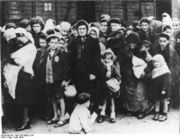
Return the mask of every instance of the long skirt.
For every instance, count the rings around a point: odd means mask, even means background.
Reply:
[[[20,71],[18,75],[18,79],[16,89],[16,97],[15,101],[17,105],[25,106],[29,106],[33,104],[33,82],[32,75],[21,70]]]

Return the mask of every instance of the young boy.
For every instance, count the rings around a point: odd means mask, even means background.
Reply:
[[[74,134],[78,134],[85,133],[85,134],[91,131],[92,129],[92,125],[94,122],[97,116],[96,112],[91,115],[90,116],[90,112],[88,108],[89,108],[90,104],[90,95],[88,93],[84,93],[84,92],[80,94],[79,93],[77,100],[78,103],[71,115],[69,126],[69,133]]]
[[[58,35],[54,34],[50,35],[49,35],[46,40],[49,47],[46,51],[44,55],[44,59],[43,66],[45,70],[44,71],[44,77],[46,86],[46,90],[48,99],[49,106],[50,105],[52,104],[53,106],[53,111],[54,115],[52,119],[47,122],[49,124],[55,123],[59,121],[58,126],[60,126],[64,125],[65,106],[64,99],[64,93],[61,84],[65,84],[66,81],[68,76],[67,73],[68,71],[66,57],[64,57],[64,53],[60,52],[58,48],[59,43],[59,39]],[[58,111],[57,101],[60,105],[60,109],[61,111],[60,116],[59,118]],[[50,106],[48,107],[48,111],[50,117]]]
[[[158,54],[154,56],[152,62],[153,60],[153,67],[154,67],[152,71],[153,90],[155,105],[155,114],[153,118],[153,120],[158,121],[156,120],[163,121],[167,120],[168,104],[169,91],[170,81],[170,71],[162,55]],[[160,112],[160,109],[162,105],[162,112]]]

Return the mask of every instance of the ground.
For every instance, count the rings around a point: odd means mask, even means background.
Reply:
[[[143,119],[142,120],[138,120],[137,118],[132,116],[130,117],[120,114],[117,117],[117,122],[113,124],[108,122],[108,116],[105,122],[101,123],[102,124],[96,123],[94,124],[94,128],[91,134],[100,134],[119,133],[119,134],[124,133],[130,134],[137,133],[166,133],[164,134],[168,133],[179,134],[180,128],[180,112],[177,110],[171,110],[168,116],[168,120],[164,122],[154,121],[152,119],[153,115],[149,115]],[[15,132],[13,128],[8,124],[4,124],[2,129],[4,134],[10,134],[14,133],[19,134],[35,134],[39,133],[41,134],[45,133],[50,134],[57,133],[59,134],[64,133],[68,133],[68,125],[62,126],[64,127],[54,128],[54,125],[47,125],[45,121],[38,119],[33,119],[32,122],[31,128],[23,131]]]

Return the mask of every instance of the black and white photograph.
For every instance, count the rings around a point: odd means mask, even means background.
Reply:
[[[34,136],[37,134],[52,135],[56,134],[58,138],[65,134],[71,136],[75,134],[81,134],[94,135],[99,134],[103,135],[110,134],[169,134],[180,135],[180,0],[23,0],[0,0],[0,20],[1,82],[0,105],[1,113],[1,138],[7,138],[12,139],[15,135]],[[23,138],[19,136],[15,138]]]

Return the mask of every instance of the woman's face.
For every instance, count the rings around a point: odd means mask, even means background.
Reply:
[[[82,25],[78,27],[78,30],[79,36],[85,36],[87,33],[87,29],[85,25]]]
[[[101,32],[106,33],[107,31],[108,26],[107,22],[101,22],[100,24],[100,28]]]
[[[149,24],[145,22],[142,22],[141,24],[141,28],[144,32],[148,31],[149,27]]]
[[[137,47],[137,43],[133,42],[130,42],[128,43],[131,50],[135,49]]]
[[[34,24],[33,26],[33,30],[36,34],[40,32],[41,32],[41,26],[38,22],[38,24]]]
[[[159,44],[162,49],[163,49],[169,44],[169,40],[168,40],[164,37],[160,37],[159,40]]]

